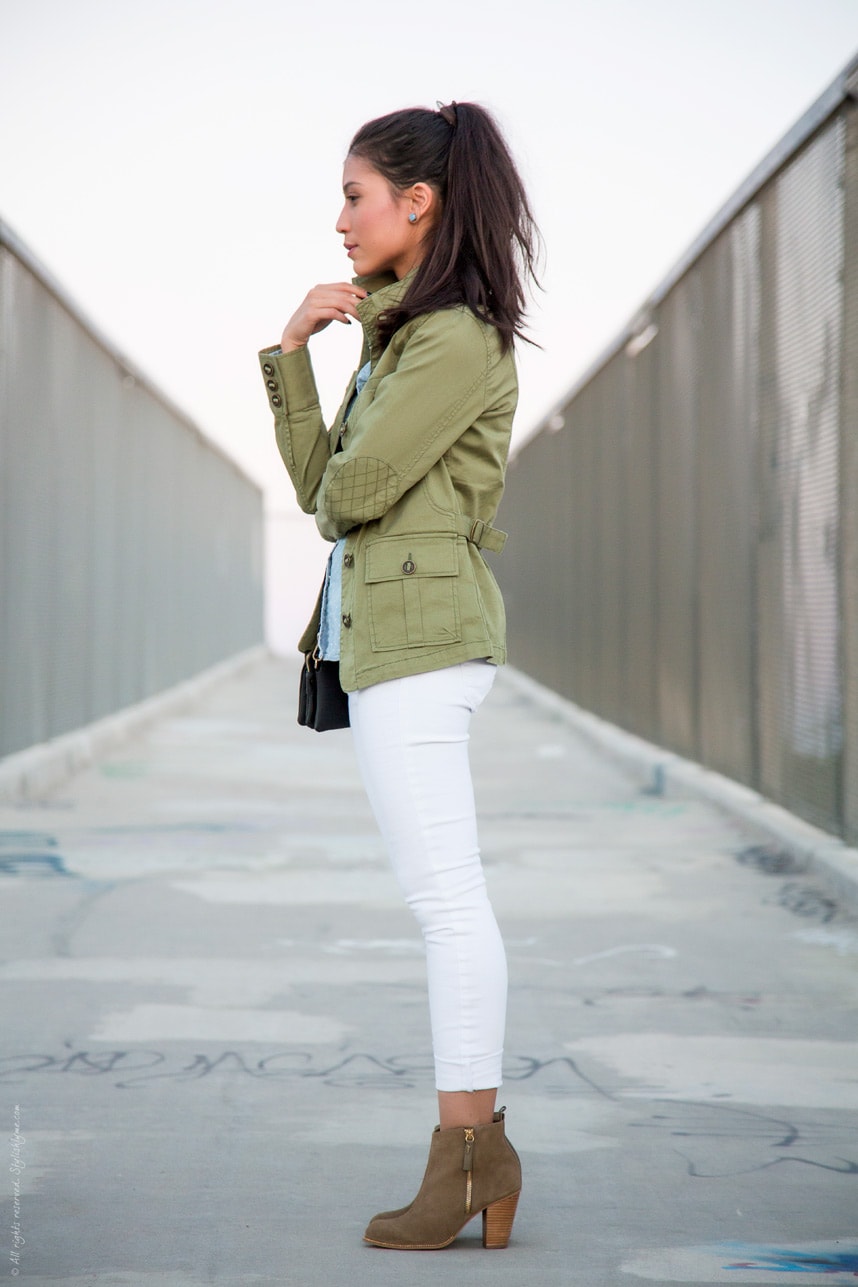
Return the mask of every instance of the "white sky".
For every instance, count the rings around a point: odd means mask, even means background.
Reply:
[[[858,50],[858,0],[439,0],[320,0],[140,0],[0,0],[0,214],[45,264],[95,325],[266,488],[272,519],[269,547],[270,638],[287,651],[312,604],[326,552],[307,519],[295,518],[291,489],[276,452],[255,352],[278,339],[283,324],[312,283],[349,278],[350,266],[333,227],[340,205],[341,162],[350,136],[366,119],[398,107],[473,98],[496,111],[522,167],[547,246],[543,294],[532,314],[532,334],[545,348],[521,354],[521,399],[514,440],[521,442],[605,346],[735,188]],[[332,326],[311,344],[326,410],[333,410],[356,358],[356,331]]]

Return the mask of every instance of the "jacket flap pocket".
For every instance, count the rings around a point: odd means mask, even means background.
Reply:
[[[367,583],[418,577],[456,576],[458,572],[457,538],[446,533],[435,535],[401,536],[380,538],[367,544],[366,552],[366,568],[365,579]]]

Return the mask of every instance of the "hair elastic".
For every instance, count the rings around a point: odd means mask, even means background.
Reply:
[[[454,100],[448,105],[442,105],[440,101],[436,101],[437,106],[439,113],[449,125],[454,129],[457,124],[457,105]]]

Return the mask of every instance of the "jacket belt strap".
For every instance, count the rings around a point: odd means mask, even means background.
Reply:
[[[474,519],[460,515],[458,519],[458,533],[479,548],[486,548],[493,552],[501,553],[507,540],[507,533],[493,527],[479,519]]]

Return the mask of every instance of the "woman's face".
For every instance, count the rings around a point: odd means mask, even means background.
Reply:
[[[422,203],[415,189],[402,194],[394,192],[387,180],[365,160],[351,155],[346,160],[343,172],[344,205],[336,225],[336,231],[343,236],[346,249],[358,276],[370,276],[389,270],[400,280],[420,259],[422,237],[426,224],[420,222]],[[409,223],[409,215],[412,211],[418,215],[417,223]]]

